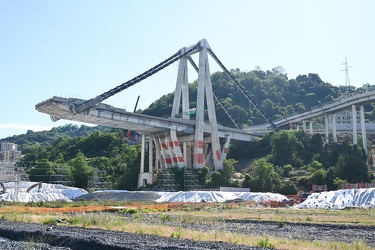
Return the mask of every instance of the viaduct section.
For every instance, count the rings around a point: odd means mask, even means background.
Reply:
[[[142,135],[142,144],[140,174],[138,180],[138,187],[152,183],[157,172],[174,167],[190,169],[198,169],[206,166],[213,170],[221,170],[227,154],[229,144],[232,140],[243,141],[250,141],[267,130],[296,125],[298,130],[301,123],[305,132],[307,130],[306,123],[309,122],[310,130],[312,134],[312,119],[325,116],[325,139],[328,144],[329,120],[332,124],[333,140],[337,143],[336,114],[351,108],[353,116],[353,143],[357,143],[357,109],[359,105],[360,123],[364,148],[367,154],[366,134],[363,105],[375,101],[375,92],[369,92],[359,95],[348,97],[332,103],[328,103],[314,108],[307,112],[293,115],[274,122],[267,116],[253,100],[247,91],[243,89],[233,76],[225,67],[211,49],[207,41],[203,39],[192,46],[183,48],[169,58],[150,69],[128,81],[100,95],[88,100],[69,98],[53,97],[36,105],[36,110],[50,115],[52,121],[63,119],[136,131]],[[103,103],[103,101],[149,77],[178,60],[179,65],[171,116],[167,118],[156,117],[129,112]],[[212,87],[208,56],[210,55],[229,77],[255,109],[263,116],[267,124],[251,127],[245,131],[235,121],[220,100],[215,94]],[[198,74],[197,102],[195,107],[190,107],[188,85],[188,64],[190,64]],[[236,128],[223,127],[217,123],[215,107],[215,102],[221,106],[234,124]],[[199,54],[198,66],[192,59],[192,54]],[[207,109],[208,121],[205,120],[205,104]],[[145,163],[148,156],[148,167],[146,172]],[[191,119],[191,114],[195,114],[195,120]]]
[[[283,127],[296,125],[297,130],[302,123],[303,131],[313,133],[313,120],[317,118],[324,117],[324,125],[325,143],[329,144],[329,132],[332,131],[333,138],[333,142],[337,144],[337,135],[339,128],[337,128],[338,124],[337,117],[337,113],[347,113],[346,116],[351,116],[351,118],[343,122],[348,123],[350,120],[352,131],[344,131],[347,132],[351,132],[353,136],[353,144],[358,144],[357,135],[359,130],[361,131],[363,146],[366,153],[368,153],[366,137],[366,125],[364,115],[364,109],[363,105],[370,103],[375,102],[375,91],[369,91],[364,93],[341,98],[332,102],[324,103],[319,106],[311,108],[310,111],[292,115],[280,120],[274,121],[277,127]],[[254,130],[254,128],[250,128],[249,131]],[[262,127],[268,127],[267,124]],[[359,117],[357,116],[359,112]]]

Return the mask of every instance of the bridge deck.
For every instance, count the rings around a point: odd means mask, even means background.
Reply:
[[[49,114],[53,120],[63,119],[112,127],[133,130],[142,133],[166,133],[168,130],[173,129],[177,131],[179,135],[193,135],[195,131],[195,121],[186,119],[174,118],[165,118],[146,115],[128,112],[123,109],[117,108],[101,103],[98,104],[80,113],[73,114],[72,108],[86,101],[84,100],[72,98],[54,97],[36,105],[36,110],[43,113]],[[255,134],[238,129],[225,127],[219,125],[219,136],[222,137],[230,136],[232,140],[249,141],[254,140]],[[206,124],[204,131],[205,133],[209,133],[212,129],[210,125]]]
[[[301,123],[302,121],[324,116],[324,114],[332,114],[351,109],[352,105],[356,105],[357,106],[366,104],[371,103],[375,101],[375,91],[371,91],[351,96],[330,102],[326,103],[323,103],[319,106],[312,107],[310,110],[302,113],[294,114],[288,116],[287,119],[281,119],[273,122],[279,127],[288,125],[288,122],[292,124],[295,123]],[[263,126],[269,126],[267,123]]]

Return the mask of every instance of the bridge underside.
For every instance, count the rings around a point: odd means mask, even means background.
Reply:
[[[177,135],[185,138],[194,135],[195,127],[195,121],[193,120],[177,118],[163,118],[128,112],[123,109],[100,103],[81,113],[73,114],[71,108],[80,103],[84,102],[85,100],[73,98],[54,97],[36,105],[36,110],[42,113],[49,114],[52,120],[55,121],[62,119],[111,127],[132,130],[144,135],[155,134],[162,134],[166,133],[170,130],[176,131]],[[224,138],[229,137],[233,140],[244,141],[253,141],[256,136],[253,133],[244,131],[240,129],[224,127],[219,125],[219,137]],[[212,129],[208,123],[204,129],[204,133],[208,135]]]

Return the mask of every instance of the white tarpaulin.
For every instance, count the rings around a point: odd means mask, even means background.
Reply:
[[[361,189],[347,189],[317,193],[311,194],[305,201],[293,207],[297,208],[307,209],[314,208],[333,209],[356,208],[375,208],[375,188],[363,188]]]
[[[192,191],[184,192],[156,192],[159,194],[160,198],[155,201],[160,202],[203,202],[201,201],[210,202],[222,202],[239,199],[245,201],[253,201],[257,202],[266,201],[285,201],[290,200],[285,196],[280,194],[270,193],[262,193],[240,192],[233,192],[211,191]]]
[[[33,185],[37,185],[37,182],[7,182],[3,183],[6,189],[5,193],[0,195],[0,201],[7,201],[14,202],[12,201],[23,202],[53,201],[61,200],[70,201],[72,199],[87,193],[87,191],[83,189],[74,187],[70,187],[59,184],[54,184],[42,183],[38,193],[38,186],[32,189],[28,192],[26,192],[29,187]]]
[[[70,201],[68,202],[72,201],[64,195],[63,194],[55,193],[47,193],[43,192],[37,193],[15,192],[13,191],[15,190],[11,190],[1,195],[0,194],[0,199],[1,201],[12,202],[37,202],[41,201],[45,202],[58,201]]]

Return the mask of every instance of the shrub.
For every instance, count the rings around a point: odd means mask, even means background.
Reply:
[[[278,227],[281,228],[285,226],[285,221],[283,220],[279,220],[278,223]]]
[[[78,218],[74,217],[70,218],[69,217],[68,222],[69,224],[74,225],[78,224],[78,220],[79,222]]]
[[[271,243],[269,241],[268,236],[265,236],[265,237],[261,239],[258,241],[256,246],[262,247],[265,248],[269,248],[273,249],[276,247]]]
[[[160,219],[162,224],[164,224],[168,221],[171,221],[171,219],[169,215],[161,214],[160,215]]]
[[[53,218],[49,218],[51,219],[45,219],[47,220],[43,221],[43,224],[46,225],[56,226],[57,224],[57,220]]]

